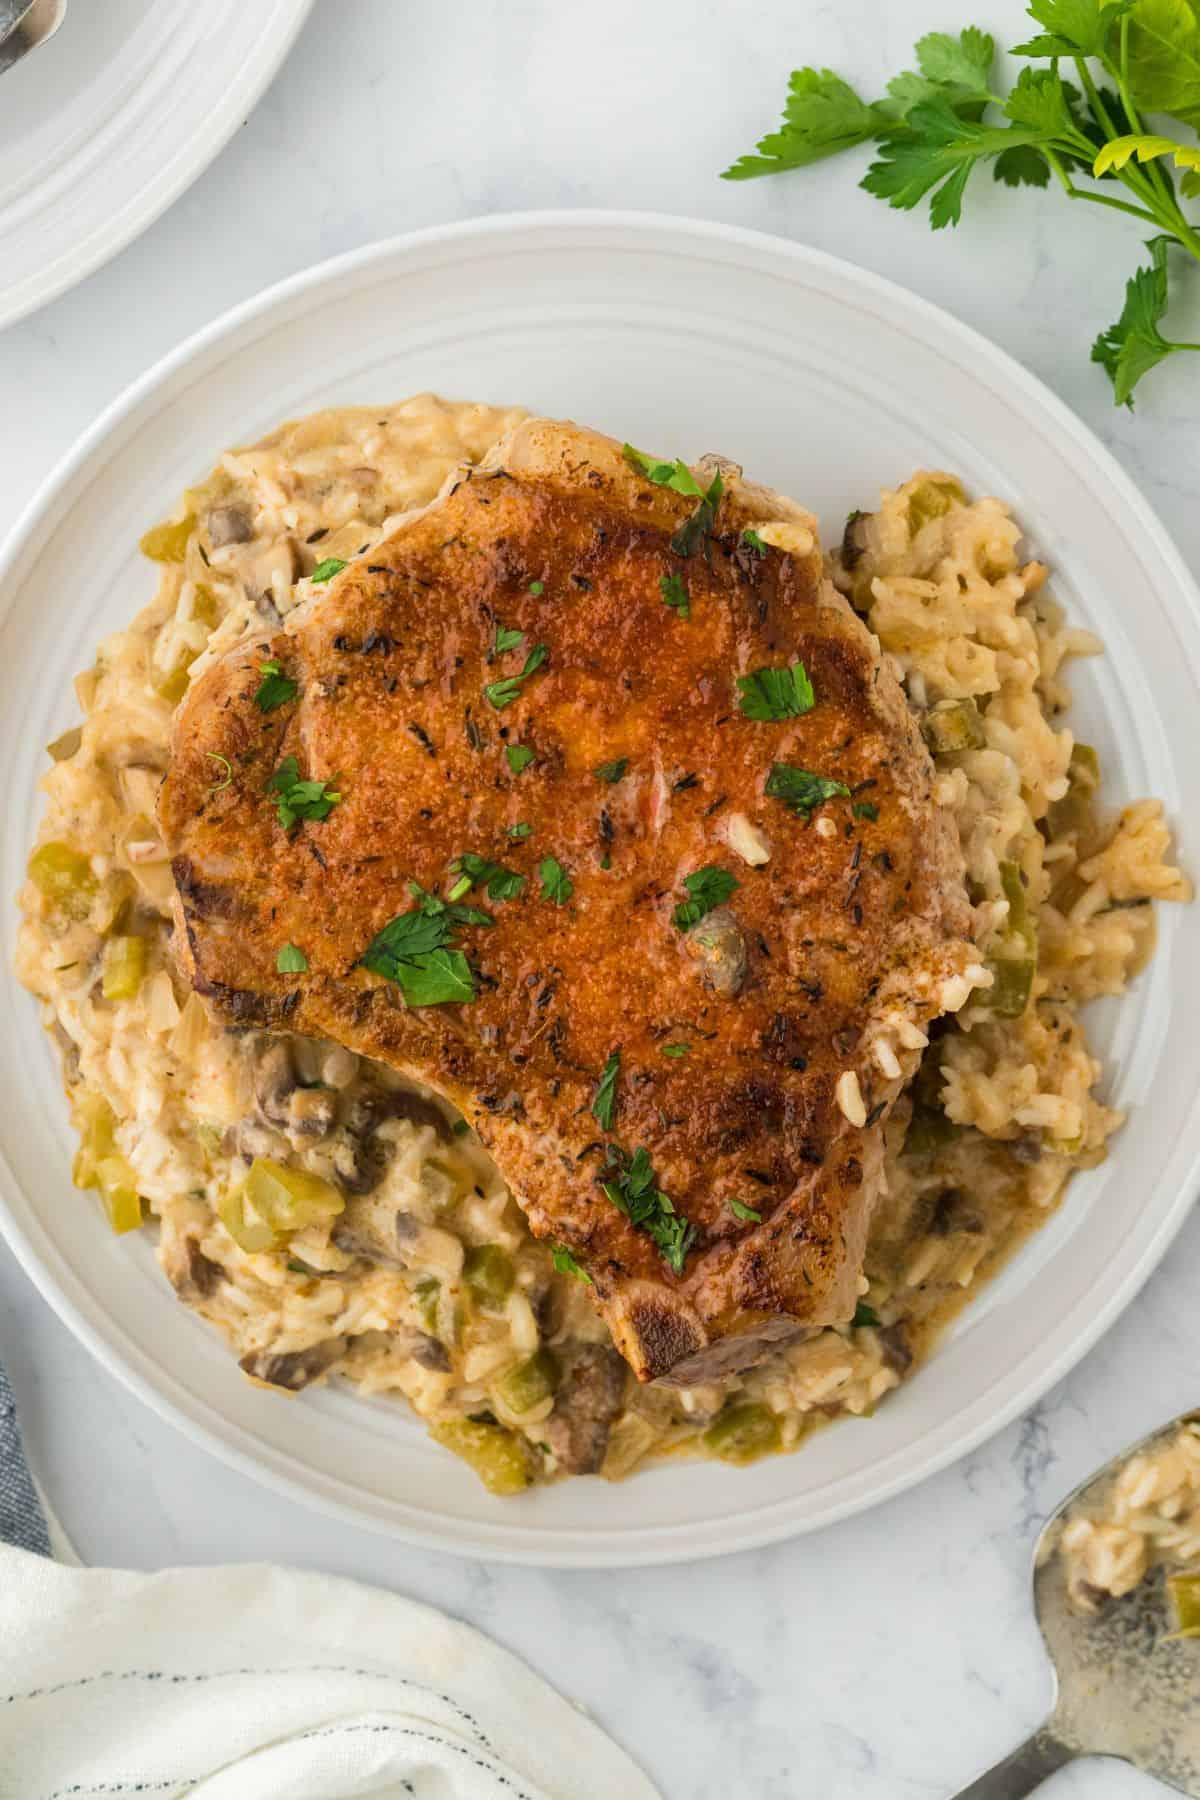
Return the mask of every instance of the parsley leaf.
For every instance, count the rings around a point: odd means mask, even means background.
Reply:
[[[505,627],[497,623],[492,652],[493,656],[503,654],[515,648],[523,641],[525,633],[520,630]]]
[[[604,1132],[611,1130],[616,1098],[616,1086],[620,1065],[620,1045],[611,1052],[604,1065],[590,1110]]]
[[[298,946],[289,942],[282,946],[278,952],[276,960],[276,970],[281,973],[299,973],[307,971],[309,965],[306,955]]]
[[[802,715],[813,708],[814,692],[803,663],[798,661],[789,668],[764,668],[737,679],[742,713],[748,718],[760,721],[777,721]]]
[[[485,696],[493,707],[499,710],[511,703],[519,696],[523,682],[547,661],[549,653],[548,647],[542,642],[531,648],[520,674],[486,685],[484,689]]]
[[[762,1213],[739,1200],[735,1198],[731,1198],[728,1203],[731,1211],[738,1219],[758,1223],[762,1221]]]
[[[831,71],[805,68],[792,72],[781,129],[763,137],[757,145],[758,155],[744,155],[722,173],[725,180],[743,180],[809,165],[873,138],[889,120],[883,106],[865,103],[844,80]]]
[[[750,528],[742,530],[741,539],[744,544],[760,555],[766,555],[768,546],[757,531]]]
[[[685,621],[690,619],[690,607],[688,591],[681,577],[677,574],[670,574],[660,577],[660,593],[666,605],[677,612],[679,617]]]
[[[681,1058],[689,1054],[691,1048],[691,1044],[679,1042],[661,1046],[661,1054],[673,1058]]]
[[[261,663],[259,670],[262,680],[254,696],[255,704],[265,713],[294,700],[300,691],[297,683],[284,675],[277,659]]]
[[[519,822],[506,828],[506,835],[515,840],[521,840],[529,837],[532,833],[533,828],[531,824],[526,822]]]
[[[410,1006],[473,1001],[476,997],[473,974],[465,955],[453,946],[453,931],[456,924],[490,922],[487,915],[449,905],[413,884],[417,906],[387,922],[359,959],[364,967],[398,984]]]
[[[857,1304],[851,1323],[853,1328],[866,1327],[878,1327],[881,1321],[878,1313],[872,1306],[860,1300]]]
[[[679,931],[688,931],[711,911],[725,903],[740,885],[735,877],[720,866],[709,865],[685,877],[683,885],[687,888],[690,898],[676,906],[671,921]]]
[[[1032,146],[1022,145],[1003,150],[993,165],[993,175],[996,181],[1013,188],[1025,185],[1037,188],[1046,188],[1050,179],[1050,167],[1042,153]]]
[[[510,745],[505,748],[506,761],[512,773],[519,774],[535,760],[535,753],[527,747],[520,745]]]
[[[268,781],[267,790],[278,795],[277,808],[279,824],[288,831],[300,820],[324,821],[343,796],[326,782],[300,778],[297,759],[290,755],[281,762]]]
[[[347,565],[345,560],[334,557],[330,557],[319,562],[310,576],[310,580],[315,583],[324,583],[330,580],[344,569]]]
[[[1013,47],[1013,54],[1027,56],[1099,57],[1105,53],[1113,24],[1131,9],[1135,0],[1110,0],[1098,5],[1096,0],[1032,0],[1027,9],[1034,21],[1045,27],[1044,33],[1026,42]]]
[[[1128,53],[1129,81],[1135,103],[1148,112],[1164,113],[1195,127],[1200,126],[1200,15],[1193,0],[1135,0],[1128,13]]]
[[[544,583],[536,579],[528,583],[528,592],[535,597],[541,596],[544,592]]]
[[[495,902],[519,898],[528,880],[525,876],[468,851],[460,855],[450,864],[451,872],[459,876],[449,893],[450,902],[458,900],[474,886],[483,885],[488,897]]]
[[[1102,365],[1112,381],[1115,402],[1132,407],[1132,392],[1140,378],[1177,350],[1189,347],[1166,340],[1158,329],[1168,304],[1167,250],[1171,240],[1162,235],[1150,241],[1151,266],[1140,268],[1127,283],[1125,303],[1119,319],[1096,339],[1092,349],[1092,360]]]
[[[647,1150],[640,1146],[631,1158],[615,1146],[609,1146],[607,1154],[611,1176],[601,1184],[607,1197],[633,1224],[651,1237],[668,1265],[676,1275],[681,1275],[686,1257],[695,1239],[695,1226],[677,1214],[668,1196],[659,1188]]]
[[[875,823],[879,817],[879,806],[872,802],[857,802],[852,805],[852,812],[855,817],[862,818]]]
[[[844,783],[786,763],[775,763],[771,768],[765,786],[766,795],[780,799],[793,812],[808,821],[819,804],[836,796],[848,796],[850,790]]]
[[[597,766],[593,771],[594,777],[613,786],[622,780],[629,766],[629,758],[621,757]]]
[[[554,1269],[559,1273],[569,1274],[586,1283],[591,1284],[593,1280],[581,1266],[571,1252],[563,1246],[551,1245],[551,1252]]]
[[[538,870],[541,883],[541,898],[550,900],[557,906],[564,906],[573,894],[573,883],[565,870],[555,857],[549,856],[540,861]]]
[[[628,443],[623,446],[623,453],[629,465],[655,484],[698,500],[696,510],[675,531],[670,541],[670,548],[681,557],[690,556],[707,541],[715,521],[716,511],[724,490],[723,477],[718,469],[708,489],[702,488],[691,470],[681,459],[670,462],[662,461],[636,449]],[[668,599],[670,605],[678,603]]]

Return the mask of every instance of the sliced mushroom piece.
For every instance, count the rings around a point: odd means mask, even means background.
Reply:
[[[697,962],[706,985],[722,998],[733,998],[740,992],[747,974],[748,956],[745,935],[733,914],[726,908],[718,907],[708,914],[688,932],[685,941],[688,952]]]
[[[979,1235],[985,1230],[985,1221],[981,1209],[970,1200],[961,1189],[951,1187],[943,1190],[936,1197],[931,1222],[931,1231],[940,1236],[948,1236],[957,1233]]]
[[[408,1351],[409,1356],[422,1367],[433,1372],[442,1373],[450,1372],[452,1365],[449,1355],[444,1345],[437,1338],[419,1332]]]
[[[256,1046],[254,1084],[255,1096],[260,1114],[267,1123],[288,1134],[317,1139],[327,1136],[335,1125],[337,1116],[337,1096],[329,1090],[301,1086],[291,1045],[285,1039],[266,1039]]]
[[[897,1323],[880,1328],[877,1334],[884,1363],[902,1378],[911,1367],[914,1359],[904,1324]]]
[[[572,1474],[595,1473],[602,1464],[612,1425],[622,1409],[628,1371],[623,1358],[611,1346],[590,1344],[581,1346],[558,1392],[554,1409],[542,1427],[546,1442],[565,1471]]]
[[[320,1378],[345,1354],[348,1342],[347,1337],[339,1336],[295,1352],[279,1353],[264,1351],[251,1353],[240,1359],[239,1366],[254,1382],[295,1393]]]
[[[395,1145],[379,1135],[379,1128],[390,1119],[404,1118],[419,1126],[430,1125],[444,1141],[450,1141],[451,1133],[445,1116],[432,1100],[406,1088],[365,1090],[354,1096],[338,1131],[333,1152],[333,1165],[340,1185],[354,1195],[367,1195],[378,1186],[395,1151]]]
[[[207,518],[207,525],[211,544],[215,549],[229,544],[250,542],[254,534],[251,519],[246,509],[240,506],[229,504],[211,508]]]
[[[416,1267],[426,1268],[453,1281],[461,1274],[464,1252],[460,1239],[379,1198],[358,1195],[349,1201],[331,1233],[334,1244],[346,1253],[382,1266],[406,1269]]]
[[[180,1299],[189,1303],[210,1296],[226,1277],[222,1266],[203,1253],[196,1238],[189,1234],[176,1239],[163,1251],[162,1260],[164,1271]]]

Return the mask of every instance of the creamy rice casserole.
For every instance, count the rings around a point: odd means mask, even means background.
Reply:
[[[1072,1170],[1097,1165],[1122,1117],[1101,1099],[1102,1067],[1089,1050],[1079,1007],[1123,990],[1154,947],[1154,901],[1189,898],[1157,800],[1107,809],[1098,757],[1068,725],[1067,662],[1101,650],[1052,600],[1045,566],[1022,555],[1020,527],[997,498],[970,499],[952,474],[922,471],[851,519],[830,571],[895,666],[936,762],[936,798],[955,818],[966,864],[974,941],[992,982],[936,1028],[887,1128],[884,1196],[876,1208],[855,1320],[814,1333],[741,1374],[689,1390],[637,1384],[613,1348],[571,1258],[537,1241],[473,1131],[436,1098],[335,1044],[226,1026],[179,976],[169,951],[172,872],[155,818],[174,711],[194,678],[249,631],[277,624],[433,496],[458,463],[475,464],[524,414],[424,395],[388,409],[341,408],[285,425],[251,447],[230,453],[141,544],[161,572],[156,597],[75,682],[83,721],[51,746],[45,817],[23,891],[19,970],[58,1045],[79,1141],[75,1183],[98,1192],[115,1231],[149,1228],[176,1294],[223,1333],[248,1377],[291,1391],[336,1374],[368,1393],[398,1393],[499,1494],[590,1469],[617,1480],[653,1457],[694,1452],[737,1463],[794,1446],[821,1422],[869,1412],[920,1363],[949,1319],[1056,1205]],[[401,1252],[385,1261],[340,1219],[349,1195],[404,1218]],[[213,789],[229,775],[213,758]]]

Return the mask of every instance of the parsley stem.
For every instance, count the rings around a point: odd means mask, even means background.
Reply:
[[[1156,213],[1107,196],[1092,193],[1076,187],[1072,182],[1069,175],[1054,152],[1046,149],[1045,154],[1069,198],[1076,199],[1118,210],[1173,235],[1178,235],[1176,226],[1164,220]]]

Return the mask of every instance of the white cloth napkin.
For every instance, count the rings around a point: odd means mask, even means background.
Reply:
[[[144,1794],[160,1800],[343,1800],[659,1800],[649,1782],[601,1730],[516,1659],[473,1630],[414,1602],[343,1580],[260,1565],[170,1570],[154,1575],[68,1568],[18,1549],[0,1546],[0,1795],[5,1800],[65,1800],[65,1796]]]

